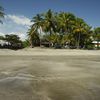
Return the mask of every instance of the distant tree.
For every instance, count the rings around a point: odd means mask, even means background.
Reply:
[[[11,44],[16,43],[20,43],[21,41],[18,35],[10,34],[12,35],[5,35],[5,40],[11,43]]]
[[[5,35],[5,36],[4,40],[8,42],[11,46],[9,47],[17,49],[18,48],[22,48],[23,46],[22,47],[22,42],[19,37],[20,36],[12,34],[10,35]]]

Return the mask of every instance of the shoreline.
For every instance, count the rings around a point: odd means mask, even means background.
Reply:
[[[80,55],[85,56],[92,55],[96,56],[94,55],[100,56],[100,50],[84,50],[70,49],[56,49],[42,48],[24,48],[26,49],[16,50],[4,49],[0,49],[0,55],[7,55],[11,56],[9,55],[22,56],[26,56],[24,55],[29,56],[76,56]]]

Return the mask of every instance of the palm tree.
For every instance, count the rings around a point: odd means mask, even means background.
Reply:
[[[41,35],[42,34],[42,27],[43,27],[43,19],[41,14],[37,14],[35,17],[33,17],[32,21],[34,24],[33,24],[33,27],[30,27],[33,28],[33,31],[35,29],[35,31],[38,31],[36,32],[37,33],[39,34],[39,38],[40,38],[40,46],[41,46],[41,37],[42,35]],[[34,28],[33,27],[34,27]]]
[[[72,33],[72,30],[74,22],[75,22],[75,18],[74,14],[70,13],[61,12],[61,13],[56,14],[55,18],[56,16],[56,32],[59,33],[59,34],[61,38],[60,37],[61,42],[60,40],[61,43],[60,44],[64,45],[64,44],[68,43],[66,44],[70,44],[71,40],[70,41],[69,35],[73,34]]]
[[[0,5],[0,23],[4,23],[2,21],[2,18],[4,18],[4,10]]]
[[[39,29],[42,25],[42,23],[43,19],[41,14],[37,14],[36,16],[32,18],[31,22],[35,23],[33,25],[37,28],[35,29]]]
[[[90,27],[86,24],[84,20],[80,18],[76,18],[75,24],[73,29],[74,37],[76,40],[76,45],[77,49],[79,49],[81,45],[80,43],[82,42],[83,39],[83,42],[90,30]]]
[[[83,19],[79,18],[78,18],[74,15],[75,14],[62,12],[58,13],[54,13],[50,8],[46,13],[42,14],[38,14],[34,17],[33,18],[32,20],[33,24],[31,27],[31,28],[28,33],[29,33],[29,35],[30,41],[32,46],[33,44],[32,45],[33,41],[33,37],[35,39],[40,39],[40,46],[41,44],[41,37],[44,38],[42,33],[44,33],[46,38],[47,38],[50,43],[54,44],[55,42],[59,42],[59,44],[63,44],[67,43],[74,46],[77,46],[77,48],[80,48],[81,45],[81,48],[84,44],[85,46],[86,41],[89,40],[90,36],[90,32],[91,28]],[[39,37],[37,38],[34,37]]]
[[[34,26],[30,26],[32,27],[28,30],[27,34],[28,32],[28,35],[30,46],[31,47],[33,48],[35,43],[39,41],[39,35],[35,27]]]
[[[75,17],[72,13],[68,13],[63,12],[59,13],[57,17],[58,22],[57,26],[58,24],[58,29],[60,33],[66,34],[67,33],[71,33],[71,29],[75,19]]]
[[[55,33],[55,27],[54,14],[51,10],[50,8],[44,15],[44,20],[43,24],[44,22],[43,27],[43,31],[44,31],[50,34],[51,35],[54,31]]]

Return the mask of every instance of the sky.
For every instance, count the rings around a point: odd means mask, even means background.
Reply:
[[[100,26],[100,0],[0,0],[0,4],[4,9],[5,14],[6,14],[4,19],[3,20],[3,24],[0,24],[0,35],[9,34],[16,34],[20,36],[23,41],[27,36],[27,31],[32,23],[30,21],[32,17],[39,13],[41,13],[45,12],[49,9],[51,9],[56,12],[62,11],[66,12],[70,12],[74,14],[78,17],[80,17],[84,19],[88,24],[94,28]]]

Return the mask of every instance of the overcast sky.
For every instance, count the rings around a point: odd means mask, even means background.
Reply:
[[[28,29],[31,24],[30,21],[33,16],[39,13],[45,12],[49,9],[52,9],[54,11],[60,11],[71,12],[75,14],[75,15],[84,19],[89,25],[93,27],[97,27],[100,26],[100,0],[0,0],[0,5],[4,7],[6,16],[5,17],[4,22],[3,20],[3,24],[4,25],[0,24],[0,35],[7,34],[16,34],[20,36],[23,40],[26,36],[26,33]]]

